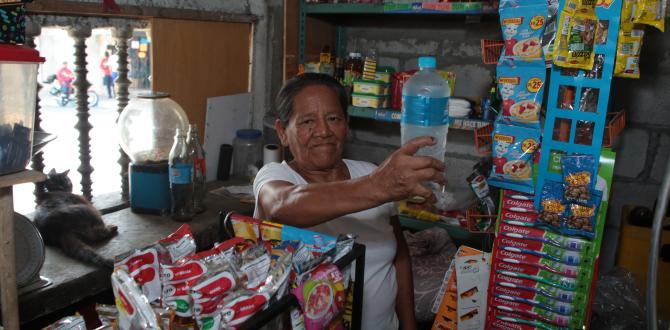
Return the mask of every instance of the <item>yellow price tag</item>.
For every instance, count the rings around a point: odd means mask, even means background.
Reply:
[[[528,80],[527,84],[527,88],[529,92],[536,93],[541,89],[543,85],[543,81],[539,78],[532,78]]]
[[[530,153],[534,152],[537,148],[537,142],[533,139],[527,139],[522,142],[522,149],[524,153]]]
[[[529,24],[532,29],[535,30],[539,29],[543,27],[545,23],[545,17],[543,16],[538,15],[531,18],[531,20]]]

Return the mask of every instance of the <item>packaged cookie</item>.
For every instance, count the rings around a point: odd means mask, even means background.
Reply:
[[[563,232],[569,235],[576,235],[592,239],[595,237],[596,218],[601,199],[601,195],[599,191],[593,191],[588,202],[581,204],[575,203],[569,204],[563,224]]]
[[[538,223],[543,224],[555,230],[560,231],[561,223],[566,207],[564,200],[564,192],[563,185],[560,183],[552,181],[545,181],[541,194],[540,211],[538,218]]]
[[[595,12],[595,1],[591,0],[568,0],[561,14],[559,21],[559,26],[556,43],[554,51],[554,64],[562,67],[588,70],[592,69],[594,62],[594,50],[598,21]]]
[[[589,201],[590,191],[594,184],[596,179],[595,174],[595,162],[593,156],[587,155],[566,155],[561,158],[561,162],[564,184],[564,194],[566,201],[570,202],[585,203]]]
[[[514,190],[527,193],[533,193],[534,189],[533,170],[533,165],[534,155],[539,145],[540,133],[539,129],[518,126],[507,123],[503,121],[498,121],[494,124],[493,141],[493,168],[489,180],[489,185],[501,188]]]
[[[542,50],[542,39],[544,31],[546,19],[548,14],[548,6],[546,1],[535,1],[503,0],[500,4],[499,15],[504,41],[504,48],[502,52],[500,62],[507,60],[544,60],[544,56]]]
[[[531,127],[539,127],[539,123],[546,73],[544,62],[508,62],[497,65],[498,89],[500,91],[502,112],[499,118],[518,124]]]

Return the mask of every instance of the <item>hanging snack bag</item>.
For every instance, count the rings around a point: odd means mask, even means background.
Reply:
[[[571,155],[561,157],[561,161],[564,184],[564,194],[566,201],[571,202],[585,203],[589,201],[591,188],[594,186],[596,177],[595,174],[595,163],[593,156],[587,155]]]
[[[514,63],[502,63],[497,66],[498,88],[501,98],[502,116],[499,117],[524,126],[539,127],[539,121],[546,76],[546,70],[543,62],[516,62]]]
[[[142,292],[135,281],[131,278],[125,270],[121,269],[117,269],[112,273],[111,278],[112,287],[115,298],[116,305],[119,311],[118,324],[118,329],[146,329],[150,330],[155,329],[160,329],[160,325],[155,313],[146,297]]]
[[[592,239],[595,237],[596,218],[601,199],[601,193],[594,190],[590,196],[590,200],[588,202],[581,204],[573,203],[569,205],[566,216],[563,223],[563,231],[567,234],[572,235],[576,235]]]
[[[542,40],[546,18],[548,14],[548,7],[546,1],[536,1],[502,0],[499,9],[501,27],[503,32],[504,42],[504,46],[499,63],[509,60],[517,60],[532,61],[539,60],[544,61],[542,49]]]
[[[305,327],[307,330],[324,329],[338,314],[344,308],[345,296],[342,273],[332,264],[322,264],[312,271],[312,276],[292,291],[298,300],[301,308],[304,314]]]
[[[596,30],[598,21],[595,12],[595,1],[591,0],[567,0],[560,17],[559,22],[559,28],[554,53],[554,64],[562,67],[589,70],[593,69],[594,59],[594,48],[596,36]]]
[[[557,32],[558,24],[558,12],[559,0],[548,0],[548,13],[545,25],[545,29],[544,34],[542,40],[542,44],[545,61],[548,67],[550,67],[552,61]]]
[[[527,193],[533,193],[534,188],[533,175],[533,164],[534,154],[538,147],[539,143],[540,133],[539,129],[517,126],[499,121],[494,124],[493,143],[493,169],[489,178],[489,185],[501,188],[510,189]]]
[[[644,26],[642,25],[633,23],[635,9],[637,0],[624,0],[622,7],[620,28],[617,41],[617,49],[615,66],[614,71],[614,76],[618,77],[638,79],[640,77],[639,60],[644,34]]]
[[[150,302],[157,300],[161,297],[161,283],[159,277],[159,265],[158,256],[155,248],[151,247],[143,249],[135,249],[123,255],[117,256],[114,267],[116,269],[122,269],[126,271],[141,288],[144,294]]]
[[[667,0],[638,0],[634,9],[633,16],[633,22],[652,26],[664,33],[664,25],[667,2]]]
[[[548,227],[557,231],[560,231],[562,218],[563,218],[566,207],[564,200],[563,184],[552,181],[545,181],[541,194],[540,211],[538,218],[538,222]]]

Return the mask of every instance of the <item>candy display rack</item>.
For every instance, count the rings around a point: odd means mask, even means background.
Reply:
[[[617,39],[620,22],[622,0],[608,0],[599,2],[596,11],[599,22],[607,22],[607,36],[605,44],[595,44],[596,63],[593,70],[589,72],[581,70],[577,71],[556,66],[552,66],[548,96],[546,117],[535,191],[541,191],[545,180],[562,181],[560,171],[555,171],[551,163],[557,161],[557,154],[581,154],[594,156],[596,166],[598,166],[607,119],[607,113],[617,45]],[[579,144],[575,142],[578,122],[585,122],[593,127],[592,139],[590,144]],[[598,90],[596,102],[595,112],[584,111],[580,96],[593,90]],[[559,93],[560,89],[572,89],[575,95],[574,100],[559,99]],[[539,209],[540,198],[541,194],[537,193],[535,197],[535,206]],[[559,12],[563,10],[566,1],[560,1]],[[554,134],[555,128],[562,130],[564,134]],[[602,62],[597,61],[601,55]]]

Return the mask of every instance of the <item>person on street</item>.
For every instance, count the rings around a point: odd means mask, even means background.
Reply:
[[[103,85],[106,87],[109,99],[114,97],[114,94],[112,72],[109,62],[110,53],[106,51],[102,60],[101,59],[100,67],[103,73]]]

